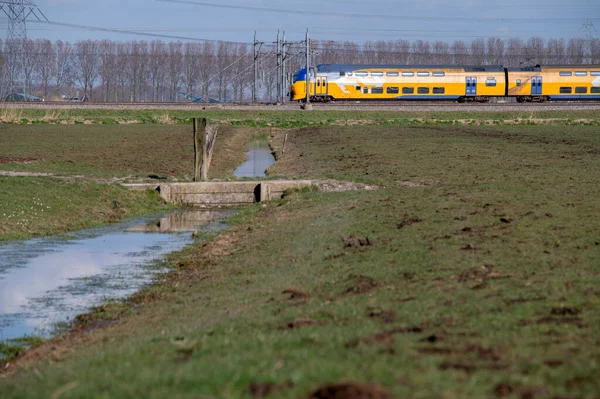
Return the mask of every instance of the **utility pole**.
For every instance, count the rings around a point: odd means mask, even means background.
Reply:
[[[276,100],[277,104],[280,100],[281,96],[281,55],[282,57],[281,51],[281,47],[280,32],[278,29],[277,33],[276,54],[276,70],[277,68],[276,77],[277,78],[276,85]]]
[[[263,42],[258,42],[256,38],[256,30],[254,33],[254,43],[253,50],[254,48],[253,61],[253,75],[254,75],[252,91],[252,103],[257,102],[258,77],[258,64],[257,66],[259,55],[260,57],[260,52]]]
[[[286,93],[289,86],[287,79],[286,61],[287,59],[286,49],[286,45],[288,45],[285,40],[285,31],[283,32],[282,45],[282,69],[281,73],[282,87],[281,100],[279,101],[283,104],[285,101]]]
[[[584,59],[584,63],[588,64],[592,64],[592,32],[595,32],[596,30],[593,23],[589,18],[583,22],[581,30],[586,31],[585,40],[585,48],[586,56]]]
[[[310,101],[310,93],[309,95],[310,87],[310,48],[309,31],[307,27],[306,34],[306,88],[306,92],[305,109],[309,109],[311,108]]]

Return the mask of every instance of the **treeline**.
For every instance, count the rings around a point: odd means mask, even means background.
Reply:
[[[199,98],[223,101],[248,101],[251,97],[254,78],[253,45],[226,42],[204,43],[150,41],[113,42],[108,40],[67,42],[38,39],[24,41],[0,42],[0,99],[12,93],[24,93],[38,96],[48,100],[58,100],[65,97],[86,97],[94,101],[175,102]],[[351,42],[311,41],[312,63],[443,64],[479,65],[490,64],[517,67],[532,66],[538,64],[600,64],[600,39],[593,39],[591,45],[583,38],[543,40],[537,36],[527,40],[513,39],[506,41],[498,38],[478,39],[469,42],[459,41],[452,42],[415,40],[372,41],[362,44]],[[257,58],[258,78],[257,96],[259,100],[270,101],[276,99],[277,83],[277,53],[274,45],[264,45]],[[303,43],[290,43],[285,48],[287,79],[297,69],[304,65],[305,48]]]

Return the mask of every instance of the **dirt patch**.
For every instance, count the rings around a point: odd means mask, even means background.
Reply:
[[[575,316],[581,313],[580,309],[573,307],[554,307],[556,308],[552,308],[551,313],[552,315],[565,316]]]
[[[424,222],[422,221],[424,220],[417,217],[410,217],[406,215],[405,215],[404,219],[400,222],[397,224],[397,228],[400,229],[414,224]]]
[[[351,182],[343,182],[331,179],[326,180],[321,180],[314,182],[321,192],[337,192],[360,191],[371,191],[380,189],[381,187],[373,185],[369,185],[361,183]]]
[[[48,173],[26,172],[11,171],[0,171],[0,176],[19,177],[50,177],[55,175]]]
[[[326,323],[323,321],[318,321],[310,319],[304,318],[298,318],[294,320],[294,321],[286,323],[279,327],[280,330],[293,330],[305,327],[317,325],[323,325]]]
[[[284,294],[289,295],[289,299],[291,300],[302,299],[307,299],[311,297],[311,295],[307,293],[297,289],[293,288],[290,288],[283,291],[282,290],[282,294]]]
[[[366,337],[362,337],[347,343],[345,348],[356,348],[362,345],[392,345],[395,341],[395,335],[399,334],[414,333],[421,333],[427,328],[431,327],[431,325],[427,323],[421,323],[423,324],[412,326],[400,326],[390,330],[376,333]]]
[[[569,324],[577,326],[579,328],[583,328],[587,326],[583,319],[576,317],[545,317],[537,320],[537,324]]]
[[[347,248],[356,247],[371,246],[374,244],[373,243],[368,237],[362,238],[357,237],[353,235],[351,235],[346,237],[342,237],[342,240],[344,244],[344,247],[349,247]]]
[[[11,157],[0,157],[0,165],[5,164],[11,163],[24,164],[30,163],[37,162],[41,160],[41,158],[31,158]]]
[[[396,321],[396,313],[392,311],[383,311],[379,309],[375,309],[373,310],[369,310],[367,314],[369,318],[379,320],[385,323],[392,323]]]
[[[284,390],[289,389],[293,387],[293,383],[289,381],[280,384],[268,383],[262,383],[252,382],[249,387],[249,390],[253,398],[264,398],[270,395],[275,394]]]
[[[365,294],[369,292],[382,285],[374,279],[370,277],[362,275],[356,275],[352,274],[347,278],[351,281],[351,285],[345,290],[345,294],[355,295],[356,294]]]
[[[309,399],[387,399],[391,397],[388,394],[380,388],[374,385],[350,383],[341,383],[339,384],[328,385],[318,389],[309,396]]]

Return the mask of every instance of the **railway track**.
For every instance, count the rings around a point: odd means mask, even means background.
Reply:
[[[444,101],[432,102],[405,101],[401,102],[379,101],[342,101],[326,103],[312,103],[314,110],[389,110],[400,111],[404,110],[417,111],[459,111],[463,110],[476,111],[517,111],[524,110],[531,111],[546,110],[600,110],[600,102],[567,102],[527,103],[505,102],[473,103],[460,103]],[[263,102],[259,103],[200,103],[180,102],[176,103],[138,102],[81,102],[48,101],[44,102],[0,102],[0,109],[82,109],[127,110],[261,110],[300,110],[300,104],[293,102],[281,104]]]

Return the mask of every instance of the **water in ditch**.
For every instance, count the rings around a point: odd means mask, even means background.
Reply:
[[[234,176],[241,178],[265,177],[267,168],[276,162],[266,139],[255,138],[250,142],[247,154],[247,160],[238,167],[234,172]]]
[[[141,218],[104,228],[82,231],[66,237],[39,238],[21,242],[0,244],[0,342],[30,336],[48,337],[54,332],[57,324],[68,322],[76,316],[107,300],[126,297],[150,282],[155,274],[163,270],[157,261],[172,252],[182,249],[193,241],[192,232],[199,231],[214,232],[224,228],[222,219],[230,213],[226,211],[203,211],[193,210],[172,212],[159,218]]]

